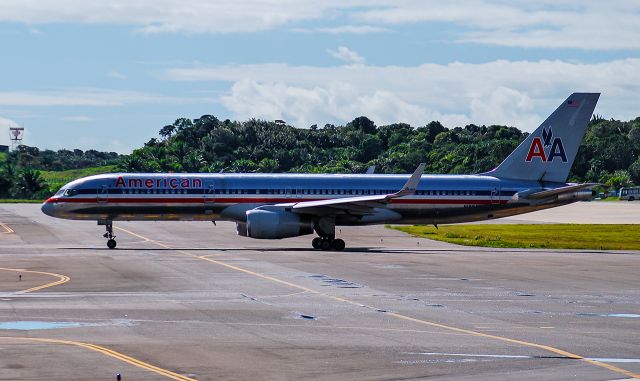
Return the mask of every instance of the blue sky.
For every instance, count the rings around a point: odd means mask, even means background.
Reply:
[[[0,129],[20,125],[26,128],[25,144],[51,149],[74,148],[129,152],[157,134],[160,128],[180,117],[196,118],[203,114],[242,120],[250,118],[283,119],[298,127],[329,123],[341,124],[365,114],[378,123],[406,122],[418,127],[436,119],[450,127],[468,124],[507,124],[531,131],[572,91],[598,91],[603,93],[596,112],[604,116],[627,120],[640,116],[640,4],[636,1],[494,1],[368,0],[310,2],[289,0],[238,0],[231,2],[192,0],[62,0],[54,2],[31,0],[3,0],[0,4]],[[0,144],[8,144],[8,132],[0,134]]]

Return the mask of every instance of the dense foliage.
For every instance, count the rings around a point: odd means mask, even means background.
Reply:
[[[419,162],[427,162],[426,173],[481,173],[495,167],[528,135],[513,127],[470,125],[448,129],[436,121],[417,128],[401,123],[379,126],[366,117],[359,117],[343,126],[325,125],[322,129],[314,125],[307,129],[301,129],[280,123],[253,119],[242,122],[226,120],[222,122],[213,116],[206,115],[194,120],[181,118],[159,130],[159,138],[154,138],[129,155],[120,156],[114,153],[75,150],[41,151],[33,147],[21,146],[15,151],[0,157],[0,197],[42,198],[55,191],[60,184],[46,184],[38,170],[55,171],[117,164],[117,170],[129,172],[299,172],[322,173],[363,173],[369,165],[376,165],[377,173],[411,173]],[[591,121],[570,175],[569,181],[582,182],[598,182],[614,188],[640,183],[640,118],[627,122],[594,117]]]
[[[160,139],[152,139],[121,161],[121,170],[139,172],[173,171],[178,172],[304,172],[343,173],[364,172],[369,165],[376,165],[379,173],[409,173],[421,162],[427,162],[426,173],[477,173],[487,171],[497,166],[527,135],[514,127],[470,125],[448,129],[436,121],[417,128],[403,123],[379,126],[365,117],[359,117],[344,126],[326,125],[322,128],[300,129],[272,122],[254,119],[243,122],[221,121],[212,116],[207,115],[195,120],[181,119],[160,129]],[[599,182],[615,187],[640,183],[640,118],[625,122],[594,117],[591,121],[570,175],[570,180]]]
[[[114,152],[99,152],[95,150],[82,151],[78,149],[72,150],[61,150],[57,151],[47,150],[42,151],[35,147],[22,145],[17,147],[15,151],[0,154],[0,198],[31,199],[44,199],[64,184],[48,182],[42,177],[41,171],[57,171],[109,165],[119,162],[121,156]]]

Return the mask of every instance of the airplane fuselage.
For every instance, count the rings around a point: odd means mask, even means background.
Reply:
[[[68,184],[44,204],[43,211],[47,214],[65,219],[122,221],[159,220],[225,220],[246,223],[246,212],[260,206],[373,195],[383,195],[395,192],[407,181],[409,175],[294,174],[155,174],[122,173],[87,177]],[[530,189],[539,189],[541,185],[537,182],[507,180],[485,175],[423,175],[414,194],[390,200],[389,204],[364,215],[336,213],[336,225],[362,225],[384,223],[407,224],[437,224],[476,221],[513,215],[551,207],[575,201],[579,198],[532,203],[514,198],[517,193]],[[567,184],[544,184],[550,188],[561,187]]]

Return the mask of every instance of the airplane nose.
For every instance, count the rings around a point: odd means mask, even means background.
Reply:
[[[41,211],[45,214],[49,216],[54,216],[54,204],[50,202],[48,200],[44,202],[41,207]]]

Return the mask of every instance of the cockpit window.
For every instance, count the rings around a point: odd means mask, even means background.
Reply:
[[[76,189],[66,189],[64,192],[64,196],[69,196],[67,197],[73,196],[79,193],[78,192]]]
[[[66,191],[64,190],[66,189],[62,188],[60,189],[56,192],[54,196],[60,196]]]

